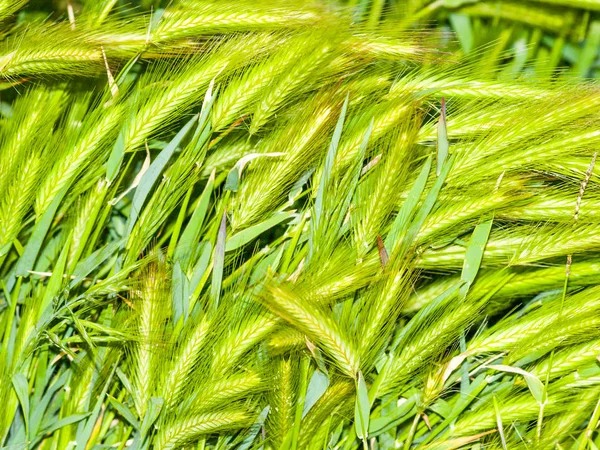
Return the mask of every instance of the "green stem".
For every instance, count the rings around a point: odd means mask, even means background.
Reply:
[[[599,398],[592,415],[578,445],[578,450],[586,450],[588,447],[588,442],[591,442],[592,435],[597,426],[598,422],[600,418],[600,398]]]
[[[188,191],[186,196],[185,196],[178,215],[177,220],[171,234],[171,238],[169,242],[167,253],[167,258],[172,259],[176,249],[183,222],[187,216],[187,212],[189,201],[193,192],[194,186],[191,186]]]
[[[299,396],[297,401],[294,422],[294,426],[292,430],[292,438],[290,450],[296,450],[299,436],[302,417],[308,384],[308,372],[310,365],[310,360],[306,358],[301,359],[300,372],[300,377]]]
[[[414,419],[412,424],[408,435],[406,440],[404,444],[404,450],[406,450],[410,449],[413,440],[415,435],[420,416],[419,412],[417,412]]]
[[[381,15],[385,1],[386,0],[373,0],[367,23],[367,27],[374,28],[378,25]]]

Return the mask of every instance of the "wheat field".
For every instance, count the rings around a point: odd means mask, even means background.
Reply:
[[[600,1],[592,0],[481,1],[477,0],[149,0],[0,0],[0,449],[94,450],[107,449],[373,450],[596,449],[600,446],[600,174],[596,159],[600,144]]]

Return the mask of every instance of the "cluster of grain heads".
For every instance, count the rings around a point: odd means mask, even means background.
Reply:
[[[600,443],[596,429],[600,418],[598,208],[596,154],[600,140],[600,88],[595,82],[507,77],[501,49],[481,59],[455,57],[441,33],[410,29],[435,2],[409,1],[409,15],[400,18],[380,0],[343,6],[304,0],[206,1],[142,2],[136,10],[115,0],[66,2],[65,13],[41,20],[34,1],[0,0],[0,380],[0,446],[10,448],[71,449],[115,448],[152,449],[321,449],[596,448]],[[485,15],[488,4],[458,1],[469,15]],[[544,17],[553,30],[561,18],[556,12]],[[504,15],[521,12],[517,4]]]

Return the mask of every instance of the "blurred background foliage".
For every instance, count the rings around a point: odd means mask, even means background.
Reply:
[[[440,45],[471,62],[478,64],[483,75],[491,73],[499,66],[503,66],[498,76],[509,79],[519,76],[533,76],[537,78],[558,77],[571,77],[598,78],[600,74],[600,0],[545,0],[519,1],[439,0],[319,0],[330,2],[333,7],[352,8],[357,22],[363,22],[366,27],[385,26],[387,22],[393,25],[393,32],[415,29],[441,32]],[[62,14],[66,19],[69,3],[76,13],[83,8],[92,8],[97,4],[96,0],[31,0],[28,7],[22,11],[18,20],[30,20],[32,14],[45,18]],[[162,0],[115,0],[116,6],[124,14],[131,14],[131,8],[143,11],[153,8],[158,11],[173,2]],[[398,18],[402,26],[398,28]]]
[[[600,46],[600,2],[593,0],[480,1],[474,0],[394,0],[386,2],[380,0],[368,1],[351,1],[370,26],[389,17],[401,17],[407,28],[426,28],[437,27],[455,33],[459,43],[457,50],[467,58],[479,61],[483,70],[489,70],[499,62],[495,56],[501,55],[505,56],[504,62],[510,63],[502,72],[502,76],[513,77],[518,74],[533,75],[540,77],[556,75],[557,68],[563,76],[598,77],[599,73],[598,51]]]

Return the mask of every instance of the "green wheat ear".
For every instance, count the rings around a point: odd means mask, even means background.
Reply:
[[[177,0],[75,0],[51,2],[0,0],[0,435],[0,447],[49,450],[120,449],[406,449],[594,449],[600,446],[600,339],[598,147],[600,143],[600,88],[597,84],[600,7],[593,0],[505,2],[402,0]]]

